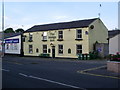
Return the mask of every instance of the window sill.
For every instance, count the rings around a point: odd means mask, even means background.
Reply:
[[[57,39],[57,41],[63,41],[63,39]]]
[[[60,53],[62,54],[58,53],[58,55],[62,56],[64,54]]]
[[[74,39],[78,41],[84,40],[82,39]]]
[[[33,42],[33,40],[28,40],[28,42]]]

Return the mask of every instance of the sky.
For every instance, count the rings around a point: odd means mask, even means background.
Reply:
[[[4,15],[5,21],[5,29],[10,27],[14,29],[15,30],[19,28],[24,28],[22,29],[26,30],[31,27],[35,25],[47,24],[52,23],[67,22],[72,21],[85,19],[98,18],[98,13],[101,13],[100,19],[102,20],[106,27],[110,30],[117,28],[118,28],[118,2],[5,2],[5,17]],[[1,26],[2,20],[2,14],[0,13],[0,31],[2,30]],[[0,12],[3,12],[2,11],[2,5],[0,1]],[[100,6],[101,3],[101,8]]]

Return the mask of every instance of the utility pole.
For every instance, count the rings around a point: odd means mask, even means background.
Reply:
[[[4,45],[4,0],[2,0],[2,57],[4,57],[5,46]]]
[[[120,31],[120,0],[118,3],[118,28]]]

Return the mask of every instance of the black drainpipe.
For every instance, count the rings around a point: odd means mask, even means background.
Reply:
[[[21,46],[20,55],[21,57],[24,56],[23,45],[23,32],[21,35]]]

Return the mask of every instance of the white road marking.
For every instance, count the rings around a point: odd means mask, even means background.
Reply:
[[[42,78],[33,76],[32,75],[28,75],[21,73],[19,73],[19,75],[30,78],[41,80],[48,82],[57,84],[69,87],[74,88],[78,88],[83,90],[87,90],[83,88],[81,88],[76,86],[70,85],[67,84],[54,81]]]
[[[9,72],[11,70],[1,69],[3,71]]]
[[[21,75],[25,77],[28,77],[28,75],[21,73],[18,74]]]
[[[75,86],[62,83],[50,80],[42,78],[32,76],[28,76],[32,78],[41,80],[49,82],[58,84],[69,87],[74,88],[80,88],[80,87]]]

